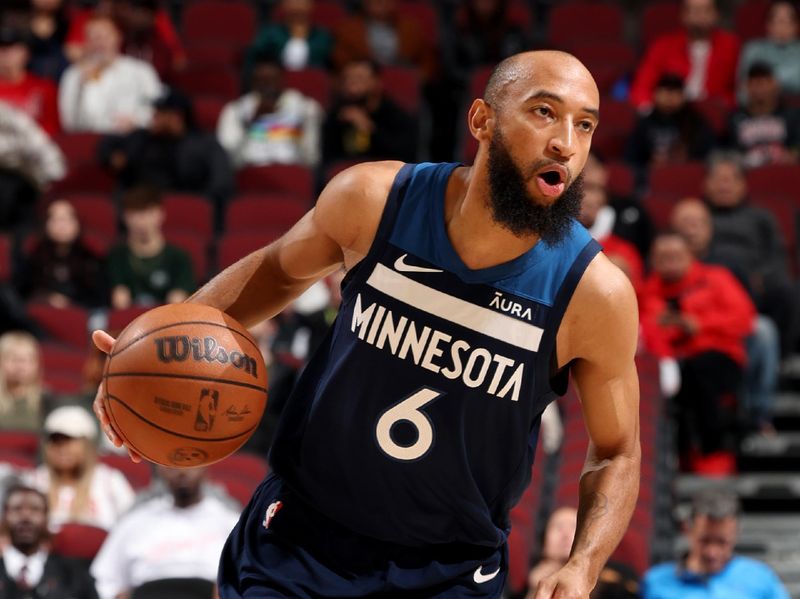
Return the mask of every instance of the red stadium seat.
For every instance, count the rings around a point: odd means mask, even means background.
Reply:
[[[257,20],[256,12],[251,3],[243,0],[199,0],[188,5],[183,13],[183,36],[187,43],[194,43],[202,41],[226,42],[238,48],[244,48],[254,37]]]
[[[204,237],[189,231],[175,230],[165,231],[165,237],[168,242],[178,247],[188,253],[191,259],[194,276],[196,282],[203,282],[207,280],[209,271],[208,252],[208,237]]]
[[[530,31],[534,24],[534,16],[531,11],[529,4],[523,0],[512,0],[508,6],[507,18],[508,22],[520,28],[524,31]]]
[[[0,449],[0,464],[10,464],[14,469],[23,470],[30,470],[36,468],[36,460],[32,457],[28,455],[10,450],[6,450]],[[0,433],[1,438],[5,433]]]
[[[34,458],[38,452],[39,446],[39,436],[38,432],[10,430],[0,431],[0,451],[6,453],[14,453]],[[2,461],[2,455],[0,455],[0,461]]]
[[[651,168],[649,176],[649,187],[652,194],[660,196],[672,196],[676,199],[687,197],[701,197],[703,193],[703,184],[706,172],[706,165],[701,162],[690,162],[681,164],[668,164]]]
[[[122,309],[112,309],[108,311],[108,316],[107,327],[109,331],[121,332],[128,324],[147,311],[147,308],[138,306]]]
[[[412,68],[398,67],[384,67],[381,72],[381,79],[384,90],[388,97],[408,113],[415,115],[418,113],[421,101],[421,81],[420,76],[417,70]]]
[[[680,3],[672,1],[666,1],[662,2],[647,3],[643,10],[641,18],[641,33],[640,46],[645,49],[658,37],[664,34],[680,29],[682,25],[680,15]]]
[[[47,335],[53,339],[84,351],[88,343],[88,316],[86,311],[82,308],[71,306],[64,308],[54,308],[46,304],[28,304],[28,313],[44,330]]]
[[[81,377],[86,357],[86,349],[79,351],[76,348],[50,342],[43,342],[41,346],[42,360],[45,373],[60,372],[71,373],[77,377]]]
[[[633,68],[636,64],[636,54],[631,45],[620,39],[602,40],[581,39],[570,42],[565,49],[576,56],[591,70],[593,66],[605,63],[617,64],[626,68]]]
[[[100,456],[99,460],[103,463],[122,472],[135,491],[138,491],[145,488],[150,484],[151,478],[151,468],[145,461],[137,463],[132,462],[127,454],[105,454]]]
[[[295,165],[272,165],[261,167],[248,167],[240,170],[237,175],[238,191],[243,192],[269,193],[278,192],[293,195],[300,200],[311,202],[314,188],[312,171],[306,167]]]
[[[214,479],[238,478],[245,481],[250,481],[254,486],[261,482],[267,475],[269,468],[266,460],[258,456],[244,452],[239,452],[209,466],[209,476]]]
[[[210,96],[228,100],[234,99],[239,95],[240,85],[237,74],[230,67],[216,67],[202,66],[200,67],[189,67],[185,70],[175,74],[174,79],[175,86],[188,94]]]
[[[240,53],[236,47],[224,41],[203,40],[199,40],[187,44],[186,49],[188,64],[194,67],[208,67],[213,68],[226,67],[230,68],[238,65],[240,61]]]
[[[229,203],[225,220],[227,232],[248,231],[268,229],[286,231],[299,220],[308,211],[308,203],[300,202],[291,196],[271,194],[254,194],[238,197]]]
[[[550,15],[549,38],[551,44],[561,47],[572,42],[583,39],[604,40],[620,40],[623,35],[624,16],[620,8],[611,4],[575,1],[577,2],[559,3],[554,6]]]
[[[215,96],[197,96],[193,98],[195,117],[200,128],[209,132],[216,133],[217,124],[221,113],[227,103],[226,100]]]
[[[217,251],[217,268],[221,270],[234,263],[248,254],[261,248],[269,244],[280,236],[279,231],[262,231],[258,232],[242,232],[231,234],[225,234],[219,241]]]
[[[438,15],[434,7],[431,3],[419,0],[407,0],[397,3],[397,9],[399,14],[413,20],[417,26],[421,29],[424,37],[429,43],[434,48],[438,46],[439,36],[439,29]]]
[[[70,167],[65,178],[54,183],[50,190],[51,195],[64,194],[75,192],[94,192],[100,194],[111,194],[115,186],[115,180],[105,169],[96,164],[90,164],[86,164],[74,165]]]
[[[667,194],[661,195],[652,193],[644,197],[643,203],[656,228],[665,228],[669,226],[672,209],[680,197],[674,194]]]
[[[210,202],[202,196],[192,194],[166,193],[163,199],[163,205],[166,217],[164,228],[166,232],[178,231],[193,232],[205,238],[210,237],[213,231],[213,208]]]
[[[800,179],[800,166],[793,164],[776,164],[750,170],[747,174],[748,189],[752,195],[763,197],[769,195],[778,195],[784,197],[793,197],[795,205],[800,206],[800,189],[797,183]]]
[[[52,540],[52,549],[54,553],[67,557],[89,561],[93,559],[99,551],[108,533],[104,529],[88,525],[76,523],[65,523]]]
[[[55,140],[57,144],[61,149],[70,166],[74,166],[97,163],[97,145],[101,136],[94,133],[62,133],[56,136]]]
[[[723,135],[728,125],[728,118],[730,111],[724,102],[718,98],[709,98],[693,103],[694,108],[706,119],[713,130],[715,135],[719,137]]]
[[[626,102],[606,100],[601,103],[601,121],[594,135],[593,148],[607,158],[612,159],[621,157],[628,138],[634,126],[636,115],[634,109]]]
[[[117,231],[117,218],[113,200],[106,195],[85,193],[72,193],[65,197],[74,207],[83,230],[90,230],[97,234],[110,239],[114,239]]]
[[[11,235],[7,234],[0,234],[0,281],[8,281],[11,277],[13,273],[13,241]]]
[[[312,23],[329,31],[334,31],[341,22],[347,17],[347,13],[343,5],[337,2],[323,0],[319,2],[315,2],[312,9],[311,19]],[[271,15],[271,21],[280,23],[283,19],[283,11],[281,6],[277,6]]]
[[[630,168],[626,163],[619,161],[607,163],[606,167],[608,171],[608,190],[611,196],[620,197],[628,197],[632,196],[634,192],[635,182],[633,173]]]
[[[769,0],[748,0],[738,5],[735,14],[735,29],[743,43],[754,38],[764,37],[766,33],[765,27],[767,14],[771,3]]]
[[[331,77],[326,70],[317,68],[309,68],[296,71],[286,71],[284,74],[284,85],[288,88],[295,89],[317,101],[324,109],[329,106],[331,98],[331,88],[332,86]]]

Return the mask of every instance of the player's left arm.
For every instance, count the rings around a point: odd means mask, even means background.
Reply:
[[[559,332],[559,363],[572,362],[572,375],[578,390],[590,443],[579,487],[578,525],[570,559],[563,569],[541,583],[535,599],[586,599],[596,583],[599,573],[627,529],[638,496],[640,467],[639,414],[639,385],[634,359],[638,335],[638,310],[634,292],[627,278],[601,254],[588,267],[572,299]]]

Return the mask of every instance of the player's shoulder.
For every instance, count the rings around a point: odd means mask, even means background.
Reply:
[[[578,302],[602,310],[608,310],[625,313],[632,308],[636,308],[636,296],[630,280],[624,272],[602,253],[598,253],[587,267],[575,291],[574,299]]]

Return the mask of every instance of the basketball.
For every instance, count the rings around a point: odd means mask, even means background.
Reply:
[[[173,467],[196,467],[221,460],[241,447],[258,426],[267,402],[267,381],[266,368],[259,349],[252,337],[242,325],[220,310],[199,304],[182,303],[158,307],[143,314],[128,325],[119,336],[108,359],[105,374],[105,408],[111,423],[127,445],[151,462]]]

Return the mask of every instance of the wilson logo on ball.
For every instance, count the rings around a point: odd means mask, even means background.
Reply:
[[[155,339],[158,360],[163,363],[178,362],[183,362],[191,357],[194,361],[217,362],[223,364],[230,364],[235,368],[240,369],[257,379],[257,361],[252,357],[237,351],[230,351],[220,346],[215,338],[206,335],[203,339],[185,336],[168,336]]]

